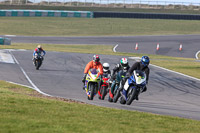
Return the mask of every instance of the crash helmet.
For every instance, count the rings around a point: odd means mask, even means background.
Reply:
[[[42,47],[43,46],[39,45],[37,46],[38,50],[42,50]]]
[[[98,63],[100,60],[99,55],[94,55],[93,58],[93,62]]]
[[[109,68],[109,63],[103,63],[103,72],[108,72]]]
[[[128,62],[127,58],[122,58],[120,61],[121,67],[122,65],[123,70],[127,70],[128,66]]]
[[[144,66],[148,66],[150,62],[150,60],[148,56],[142,56],[141,61],[141,62]]]
[[[43,46],[39,45],[36,47],[41,49],[42,47]]]

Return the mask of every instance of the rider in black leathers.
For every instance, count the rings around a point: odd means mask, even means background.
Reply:
[[[112,92],[112,97],[110,98],[113,98],[114,89],[116,82],[116,80],[118,72],[123,71],[123,72],[127,72],[129,70],[130,66],[129,66],[127,58],[122,58],[120,61],[120,63],[116,65],[114,69],[113,68],[113,72],[111,78],[112,84],[110,90],[111,94]]]
[[[148,66],[150,62],[150,60],[148,56],[142,56],[141,61],[139,62],[134,63],[130,69],[129,68],[128,72],[122,82],[122,85],[120,89],[123,89],[122,93],[124,95],[126,96],[124,97],[127,97],[127,93],[125,89],[124,90],[123,87],[127,79],[130,78],[130,77],[132,74],[134,70],[140,70],[144,72],[145,72],[147,79],[146,77],[146,82],[148,85],[149,77],[150,70]],[[144,89],[142,92],[145,92],[147,89],[146,85]],[[138,97],[136,97],[136,100],[138,100]]]

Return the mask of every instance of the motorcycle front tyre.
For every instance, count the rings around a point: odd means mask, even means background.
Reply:
[[[132,103],[135,98],[137,94],[137,90],[136,92],[137,89],[135,88],[131,88],[133,86],[130,86],[129,91],[127,93],[127,100],[126,104],[129,105]],[[132,90],[131,92],[130,87]],[[129,93],[130,92],[132,93]]]
[[[113,101],[115,104],[120,96],[120,91],[118,89],[114,95]]]

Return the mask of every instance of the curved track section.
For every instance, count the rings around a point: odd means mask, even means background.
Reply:
[[[122,109],[131,110],[137,110],[146,112],[150,112],[160,114],[176,116],[193,119],[200,120],[200,86],[200,80],[191,79],[175,73],[170,72],[151,66],[150,67],[151,71],[150,75],[150,79],[147,92],[140,94],[139,101],[135,101],[129,106],[118,103],[109,103],[106,96],[105,100],[99,100],[96,95],[93,101],[88,101],[84,90],[82,90],[82,84],[81,80],[83,75],[83,70],[85,66],[91,59],[92,55],[90,54],[67,53],[55,52],[48,52],[43,64],[43,65],[39,71],[35,70],[31,60],[32,56],[32,51],[14,51],[13,54],[18,61],[20,65],[35,85],[43,92],[54,96],[58,96],[70,99],[73,99],[100,106]],[[18,73],[21,80],[13,78],[12,74],[7,73],[3,76],[8,80],[15,82],[19,82],[23,84],[27,84],[27,81],[19,70],[19,67],[15,64],[11,64],[14,66],[5,67],[3,71],[13,69],[18,70],[14,73]],[[100,55],[102,62],[109,62],[111,66],[111,70],[114,67],[115,63],[120,61],[121,56],[112,56]],[[129,60],[131,66],[135,61]]]
[[[115,46],[116,44],[120,44],[119,45],[116,50],[117,51],[122,52],[137,53],[154,54],[170,56],[179,57],[196,58],[195,55],[200,49],[200,44],[199,46],[200,39],[200,35],[175,35],[173,36],[129,36],[107,37],[44,37],[22,36],[12,36],[8,37],[11,38],[13,43],[38,43],[59,44],[98,44],[111,45]],[[156,48],[158,43],[160,44],[160,48],[157,52]],[[138,50],[135,50],[135,46],[137,42],[138,44]],[[181,52],[179,49],[181,43],[182,44],[182,48]]]

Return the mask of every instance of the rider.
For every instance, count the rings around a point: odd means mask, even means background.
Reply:
[[[120,63],[116,65],[114,69],[113,68],[113,72],[111,78],[112,83],[110,91],[111,98],[113,98],[113,95],[114,87],[116,83],[115,78],[116,80],[117,73],[122,70],[123,72],[127,72],[129,70],[130,66],[129,66],[127,58],[122,58],[120,61]]]
[[[103,74],[106,74],[111,75],[111,71],[109,69],[110,66],[109,63],[103,63]]]
[[[122,88],[124,85],[126,81],[127,83],[127,80],[132,74],[134,70],[140,70],[144,72],[145,72],[147,78],[146,79],[146,84],[148,84],[150,70],[148,66],[150,62],[150,60],[148,56],[142,56],[141,61],[139,62],[134,63],[130,69],[129,69],[127,74],[125,78],[124,77],[122,84]],[[127,90],[123,89],[123,92],[122,92],[125,97],[127,97]],[[142,92],[145,92],[147,89],[146,85]],[[138,100],[138,97],[136,97],[136,100]]]
[[[33,59],[34,65],[36,60],[35,59],[35,54],[38,53],[36,54],[41,55],[43,52],[43,55],[42,56],[44,57],[46,53],[42,48],[42,46],[40,45],[38,45],[37,48],[35,48],[33,55]],[[42,58],[42,59],[43,59],[44,58]]]
[[[99,69],[100,75],[103,75],[103,67],[101,63],[100,64],[100,60],[99,55],[94,55],[93,58],[93,60],[89,62],[86,66],[84,71],[84,75],[82,81],[84,85],[83,89],[85,89],[85,81],[88,71],[93,68],[98,69]]]

